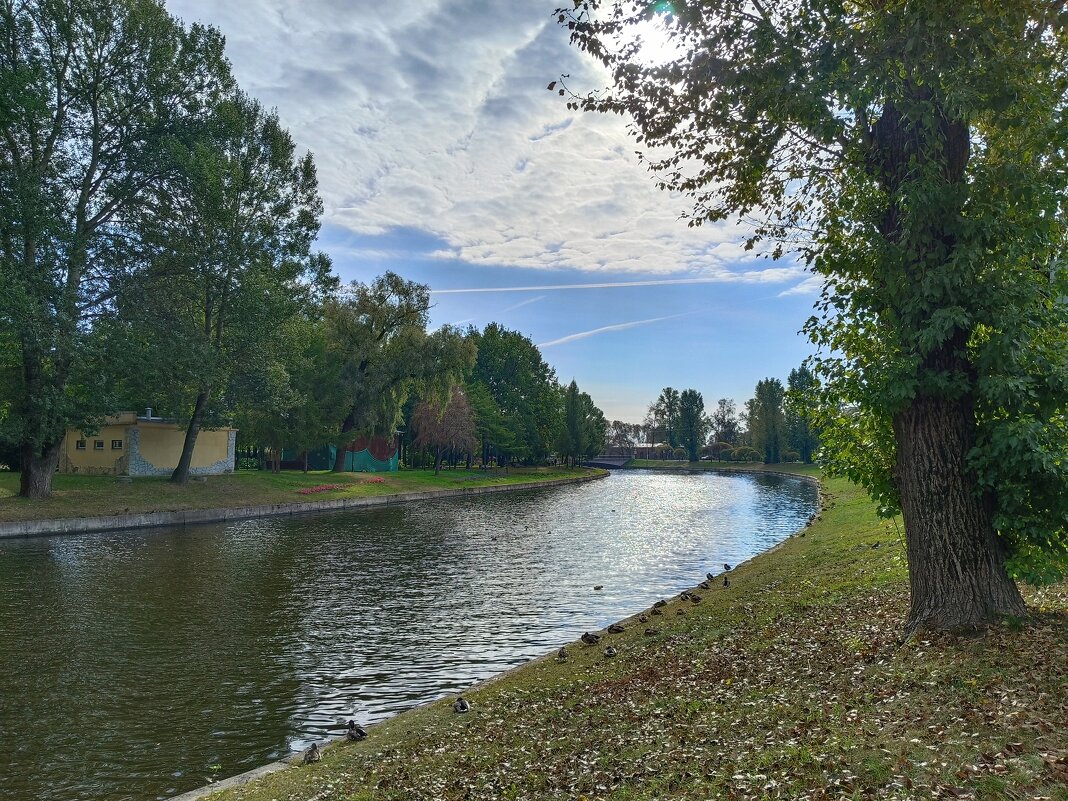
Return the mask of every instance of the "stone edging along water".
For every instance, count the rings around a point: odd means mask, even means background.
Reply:
[[[395,505],[415,501],[525,490],[587,482],[607,477],[607,471],[559,479],[495,485],[465,487],[454,489],[404,492],[355,498],[229,508],[197,509],[79,518],[0,522],[0,539],[95,532],[222,522],[270,517],[289,516]]]

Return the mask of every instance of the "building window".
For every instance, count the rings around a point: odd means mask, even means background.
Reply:
[[[111,440],[111,450],[121,450],[123,446],[123,442],[121,439]]]
[[[104,440],[94,440],[94,450],[104,450]]]
[[[86,440],[82,439],[76,440],[76,450],[86,450]]]

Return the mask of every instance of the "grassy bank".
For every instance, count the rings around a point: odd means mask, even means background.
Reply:
[[[1068,587],[1025,590],[1034,618],[1002,625],[977,638],[938,636],[901,643],[900,632],[908,601],[903,549],[894,524],[876,519],[870,502],[846,483],[831,480],[820,520],[781,547],[732,571],[729,589],[717,582],[697,604],[673,598],[661,616],[627,621],[624,634],[605,634],[600,646],[569,645],[569,661],[540,660],[470,693],[474,709],[466,715],[453,714],[449,698],[373,727],[368,740],[329,747],[321,763],[287,770],[217,797],[226,801],[420,799],[704,799],[1039,798],[1068,799]],[[620,651],[613,659],[602,654],[608,642]]]
[[[17,497],[19,475],[0,471],[0,521],[15,521],[117,515],[161,511],[222,508],[366,497],[412,491],[447,490],[470,486],[535,483],[595,472],[582,468],[512,468],[505,470],[444,470],[436,477],[431,469],[376,474],[285,471],[277,474],[261,471],[243,471],[228,475],[208,477],[204,482],[193,479],[183,488],[160,478],[143,478],[124,483],[113,477],[55,475],[53,496],[48,500],[30,501]],[[299,491],[325,485],[340,485],[335,489],[305,494]]]

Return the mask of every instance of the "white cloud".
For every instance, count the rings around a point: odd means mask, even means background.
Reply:
[[[816,275],[808,275],[803,281],[779,293],[777,297],[785,297],[799,295],[803,296],[808,295],[818,295],[823,285],[823,280],[822,276]]]
[[[278,112],[299,142],[315,154],[329,222],[362,235],[382,234],[398,227],[421,229],[447,243],[437,256],[477,264],[591,271],[705,275],[722,281],[787,280],[797,277],[797,268],[769,267],[738,247],[746,230],[728,223],[689,229],[678,218],[690,207],[687,199],[657,190],[651,177],[638,163],[622,118],[567,112],[564,100],[544,88],[561,73],[570,73],[573,86],[591,90],[606,81],[592,63],[567,45],[567,32],[556,25],[552,0],[397,0],[386,5],[365,0],[168,0],[168,7],[181,17],[217,24],[227,36],[229,53],[242,86]]]

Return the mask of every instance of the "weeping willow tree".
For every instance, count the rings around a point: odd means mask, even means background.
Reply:
[[[660,186],[692,196],[691,226],[734,218],[748,222],[748,247],[762,246],[772,258],[794,253],[824,279],[822,297],[806,330],[821,352],[813,367],[823,382],[825,448],[831,470],[864,484],[886,514],[902,513],[912,587],[908,629],[972,627],[1027,612],[1011,573],[1052,577],[1064,569],[1068,512],[1068,384],[1064,269],[1058,261],[1064,245],[1066,42],[1068,14],[1061,2],[965,0],[949,4],[932,0],[783,0],[714,0],[647,3],[577,0],[557,16],[571,31],[572,43],[602,62],[612,78],[608,89],[593,91],[554,81],[571,108],[627,115]]]

